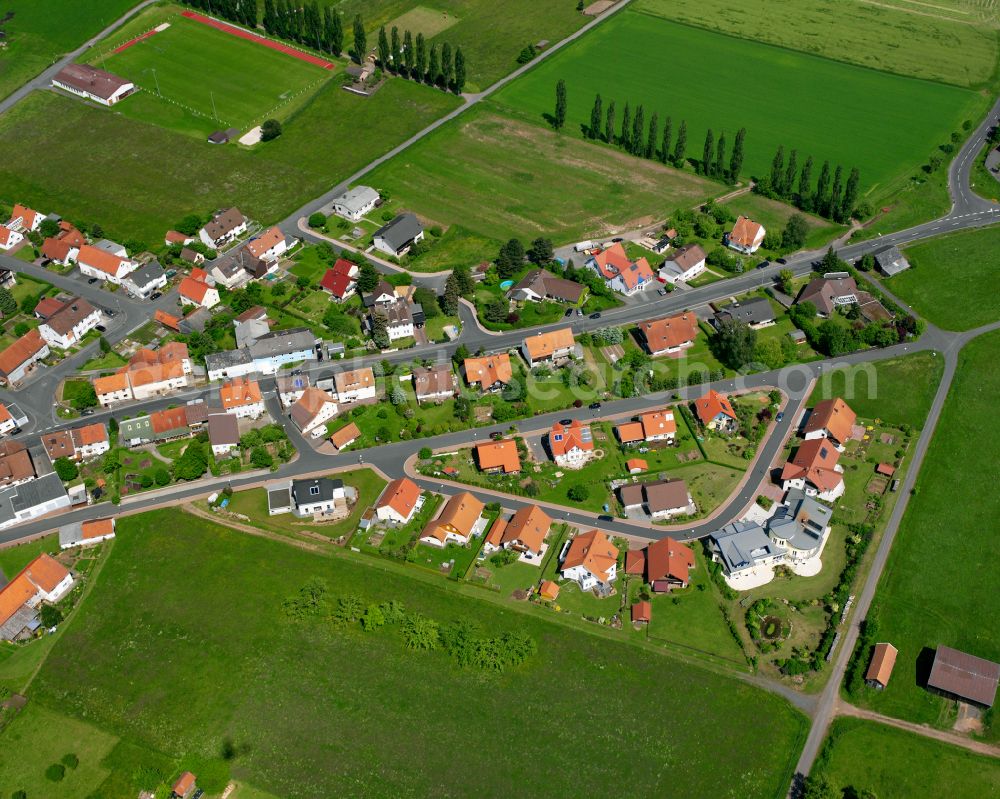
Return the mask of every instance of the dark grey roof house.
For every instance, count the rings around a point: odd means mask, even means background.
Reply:
[[[375,248],[393,256],[399,257],[406,254],[413,243],[424,238],[424,231],[417,217],[411,213],[401,213],[374,233],[373,242]]]
[[[714,315],[713,324],[717,329],[724,321],[737,320],[745,322],[751,327],[756,329],[773,325],[776,319],[774,311],[768,299],[761,297],[756,297],[745,301],[727,306]]]

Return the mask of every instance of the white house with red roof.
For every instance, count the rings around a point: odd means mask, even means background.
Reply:
[[[8,229],[23,233],[32,232],[38,229],[44,219],[42,214],[34,210],[20,204],[15,204],[10,218],[5,225]]]
[[[129,259],[93,245],[84,244],[78,249],[77,262],[81,273],[88,277],[94,277],[113,284],[120,285],[123,279],[137,268],[137,264]]]
[[[548,434],[548,441],[549,449],[556,464],[565,468],[578,469],[582,467],[594,456],[595,448],[590,426],[582,424],[579,420],[574,420],[568,425],[564,425],[560,422],[555,423]]]
[[[341,258],[335,262],[334,266],[326,271],[320,283],[320,287],[338,301],[344,301],[356,293],[356,280],[359,273],[359,267],[351,261]]]
[[[621,243],[616,243],[589,258],[586,265],[598,273],[604,280],[608,288],[628,296],[643,290],[655,282],[655,274],[644,256],[633,262],[626,253]]]
[[[246,245],[246,250],[256,258],[268,264],[276,265],[278,260],[288,249],[288,242],[284,234],[279,227],[273,226],[249,241]]]
[[[767,232],[764,226],[744,216],[739,216],[736,221],[732,230],[725,236],[725,242],[730,248],[746,254],[751,254],[760,248]]]
[[[184,278],[178,288],[180,300],[185,305],[193,305],[210,309],[220,302],[219,291],[204,280],[194,276],[194,270],[191,275]],[[203,270],[196,270],[202,274],[204,274]]]
[[[411,480],[407,478],[401,478],[392,481],[387,485],[375,507],[376,515],[379,520],[402,525],[408,523],[419,510],[423,503],[423,496],[418,486]]]
[[[561,576],[565,579],[574,580],[585,591],[601,586],[608,586],[616,580],[618,550],[604,532],[595,529],[576,536],[565,545],[560,557]]]
[[[5,227],[0,227],[0,250],[7,251],[19,245],[24,239],[23,235],[19,232]]]

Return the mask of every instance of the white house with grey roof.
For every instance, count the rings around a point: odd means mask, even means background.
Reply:
[[[154,292],[167,286],[168,280],[164,269],[158,261],[154,260],[131,272],[121,283],[131,295],[144,299],[149,297]]]
[[[713,317],[712,324],[718,329],[724,322],[741,320],[754,329],[760,329],[773,326],[777,320],[769,299],[762,297],[755,297],[750,299],[734,303],[719,310]]]
[[[373,242],[375,248],[389,255],[401,257],[407,253],[412,245],[424,238],[424,232],[422,226],[416,216],[411,213],[401,213],[374,233]]]
[[[206,369],[210,381],[229,379],[253,374],[274,375],[285,364],[317,359],[315,335],[308,328],[294,328],[286,330],[270,332],[254,337],[243,338],[244,345],[236,349],[206,355]],[[238,330],[245,328],[248,323],[242,323]],[[259,330],[265,329],[260,325]]]
[[[369,187],[359,185],[348,190],[333,200],[332,207],[335,214],[352,221],[357,222],[374,209],[380,198],[379,192]]]
[[[31,519],[69,507],[70,499],[58,475],[53,472],[36,479],[0,490],[0,530]]]
[[[794,563],[816,557],[821,554],[830,531],[832,509],[809,496],[802,489],[793,489],[788,492],[782,505],[777,506],[774,514],[767,522],[768,535],[773,542],[786,550],[787,558]]]
[[[336,512],[338,503],[343,506],[347,497],[343,480],[331,478],[311,478],[291,481],[290,490],[293,512],[299,516],[328,515]]]
[[[727,582],[734,587],[741,587],[741,580],[748,580],[747,588],[766,583],[773,577],[773,566],[777,565],[785,559],[786,550],[774,543],[760,523],[748,520],[730,522],[710,535],[713,559],[722,564]],[[754,576],[762,579],[754,580]]]

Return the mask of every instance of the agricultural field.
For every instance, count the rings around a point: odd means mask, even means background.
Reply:
[[[700,158],[706,129],[727,133],[730,144],[738,128],[747,128],[744,176],[767,172],[778,145],[797,150],[799,165],[810,155],[816,162],[813,179],[824,160],[860,170],[862,195],[876,202],[919,166],[965,119],[976,119],[984,101],[970,90],[906,78],[730,37],[625,10],[496,95],[496,102],[539,123],[553,110],[555,84],[566,78],[568,99],[566,135],[576,138],[588,123],[596,92],[602,94],[605,109],[615,100],[620,121],[624,105],[644,105],[647,121],[653,112],[672,117],[675,134],[681,120],[688,122],[687,155]],[[755,86],[756,100],[751,103],[709,102],[707,98],[720,97],[733,86],[733,63],[740,63],[740,84]],[[658,66],[662,53],[671,52],[671,79],[665,82]],[[604,53],[629,52],[611,68]]]
[[[838,369],[825,373],[818,381],[808,402],[810,407],[820,400],[838,397],[843,398],[860,417],[867,419],[883,419],[900,426],[906,425],[918,429],[922,427],[942,377],[944,367],[943,358],[933,353],[922,352],[911,355]]]
[[[0,98],[5,97],[46,68],[61,55],[74,50],[136,4],[134,0],[89,0],[85,4],[74,0],[49,0],[43,3],[36,0],[10,0],[3,5],[3,16],[10,16],[0,27],[5,34],[5,46],[0,52]]]
[[[321,4],[333,6],[343,14],[348,43],[352,34],[351,21],[358,12],[363,16],[370,46],[376,41],[378,28],[384,24],[388,33],[394,25],[402,32],[408,29],[414,34],[423,33],[429,44],[460,46],[466,56],[468,75],[466,92],[480,91],[518,67],[517,56],[525,46],[544,40],[556,43],[591,20],[576,10],[574,2],[537,2],[533,0],[509,0],[503,3],[473,2],[466,0],[435,0],[426,4],[418,0],[321,0]]]
[[[995,259],[1000,239],[1000,228],[989,227],[950,234],[908,247],[905,253],[912,268],[885,281],[887,287],[932,323],[944,329],[962,331],[1000,320],[1000,294],[991,289],[996,274]]]
[[[724,192],[719,184],[648,161],[639,171],[632,156],[555,133],[528,122],[510,119],[491,110],[474,110],[449,124],[374,171],[366,179],[426,219],[442,224],[460,223],[464,228],[492,239],[505,240],[514,237],[527,241],[544,234],[559,243],[639,227],[661,220],[674,208],[692,206]],[[492,248],[479,257],[495,257]]]
[[[23,156],[0,167],[0,179],[5,199],[22,201],[46,211],[57,211],[66,218],[99,221],[112,239],[134,238],[153,244],[162,240],[163,232],[191,211],[201,213],[235,204],[246,214],[263,223],[275,222],[455,107],[459,100],[442,92],[402,80],[391,80],[373,98],[357,98],[328,81],[285,125],[284,135],[251,151],[234,146],[193,145],[189,136],[49,93],[34,93],[0,118],[0,148],[18,148]],[[350,147],[321,143],[350,140]]]
[[[130,79],[142,90],[115,108],[130,118],[191,134],[203,140],[210,133],[221,128],[237,127],[242,133],[269,118],[285,119],[334,74],[328,70],[181,16],[179,7],[151,8],[89,52],[84,60]],[[118,53],[113,50],[131,37],[165,23],[170,26]]]
[[[822,0],[752,0],[735,6],[725,0],[638,0],[631,8],[645,13],[734,36],[901,75],[966,87],[980,87],[993,82],[998,53],[995,31],[999,20],[996,5],[964,0],[928,3],[911,0],[889,0],[871,4],[862,0],[847,0],[832,5]]]
[[[365,786],[373,795],[504,794],[516,789],[539,797],[564,795],[567,768],[596,792],[613,793],[626,783],[636,793],[662,793],[668,786],[684,795],[771,797],[785,790],[807,721],[783,701],[746,684],[651,652],[454,590],[388,562],[373,564],[345,556],[324,557],[283,543],[241,534],[171,510],[120,519],[117,541],[92,591],[53,649],[30,689],[32,705],[80,719],[129,746],[134,755],[129,776],[150,761],[177,764],[199,760],[218,776],[229,774],[275,796],[326,797],[351,784]],[[373,634],[319,620],[292,621],[282,609],[283,602],[314,577],[326,581],[332,598],[356,595],[364,602],[400,601],[406,609],[445,623],[464,618],[489,635],[516,629],[536,639],[538,652],[500,675],[459,667],[444,651],[408,651],[394,627]],[[469,740],[501,740],[545,723],[548,734],[533,737],[531,763],[499,762],[490,747],[468,747]],[[578,697],[614,694],[612,718],[637,719],[655,705],[673,720],[669,725],[594,723],[592,708]],[[705,741],[727,740],[727,757],[719,761]],[[566,673],[573,674],[573,691],[566,690]]]
[[[834,721],[812,773],[825,777],[837,791],[852,785],[858,791],[868,790],[879,799],[907,799],[918,796],[984,797],[997,795],[1000,790],[1000,761],[918,735],[874,722],[852,718],[839,718]]]
[[[923,688],[935,647],[944,644],[996,661],[1000,659],[1000,644],[995,625],[981,623],[1000,612],[1000,601],[990,574],[991,521],[1000,513],[1000,500],[994,492],[983,491],[983,476],[995,472],[994,445],[1000,444],[992,419],[1000,380],[995,363],[1000,334],[995,332],[973,340],[961,351],[959,367],[901,526],[868,619],[878,619],[878,640],[891,642],[900,650],[891,682],[882,693],[864,689],[854,700],[887,714],[938,726],[950,726],[954,720],[953,703]],[[986,733],[994,742],[1000,735],[1000,725],[993,724]],[[948,558],[929,558],[933,551],[948,552]]]

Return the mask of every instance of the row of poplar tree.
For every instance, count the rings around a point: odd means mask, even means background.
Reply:
[[[457,94],[463,91],[466,80],[466,62],[461,47],[452,48],[449,43],[443,43],[440,48],[435,44],[427,47],[423,34],[419,33],[414,37],[409,30],[404,31],[401,39],[399,29],[394,26],[388,36],[384,25],[378,33],[378,59],[381,66],[396,75],[451,90]]]

